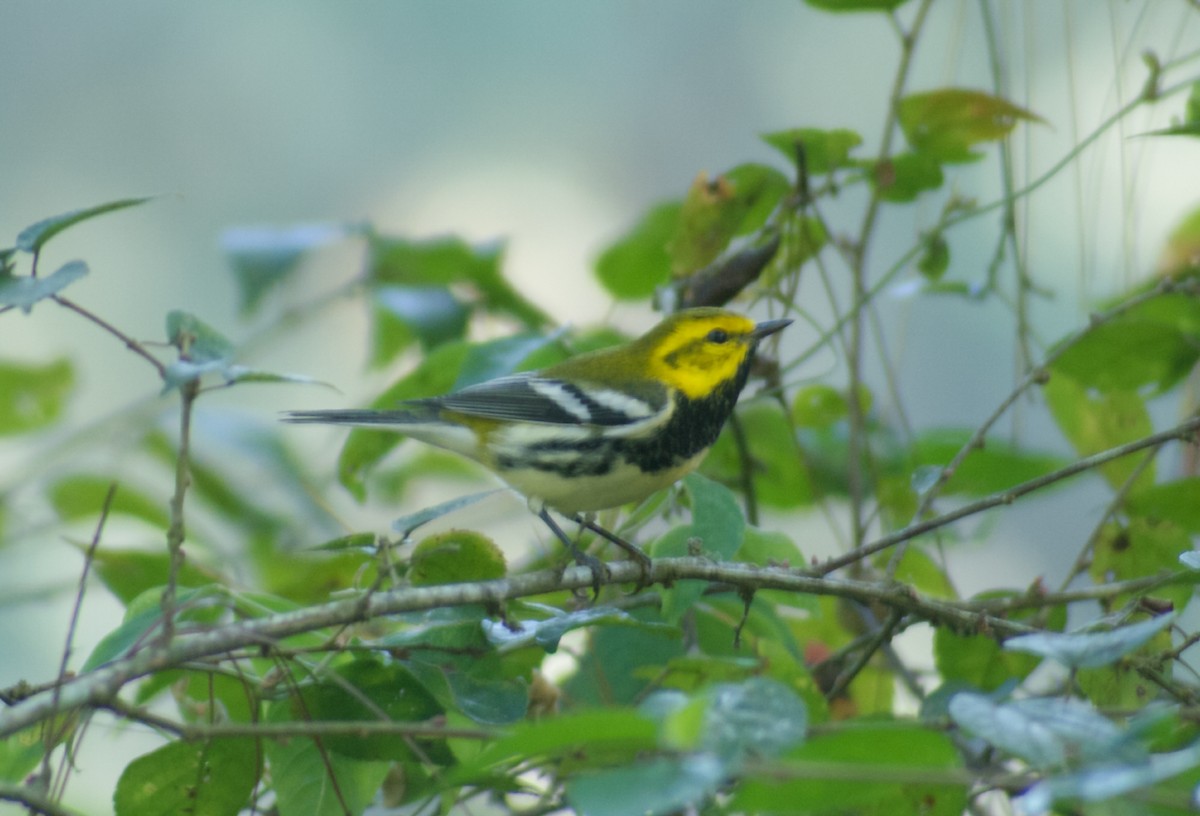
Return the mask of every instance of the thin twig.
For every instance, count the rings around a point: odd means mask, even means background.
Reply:
[[[1160,448],[1151,448],[1135,466],[1116,492],[1085,542],[1067,575],[1061,583],[1059,588],[1064,589],[1079,575],[1088,569],[1094,548],[1112,518],[1123,504],[1134,485],[1159,454]]]
[[[995,507],[1010,504],[1027,494],[1136,452],[1188,437],[1200,429],[1200,417],[1195,417],[1170,429],[1081,459],[1063,468],[1017,485],[928,520],[912,523],[900,530],[857,548],[841,556],[829,559],[810,571],[815,575],[824,575],[931,531]]]
[[[183,545],[186,533],[184,518],[185,497],[191,482],[190,467],[190,447],[191,421],[194,404],[199,392],[199,379],[194,379],[183,383],[179,389],[181,395],[179,448],[176,460],[175,489],[170,502],[170,521],[166,540],[169,557],[168,578],[161,598],[162,618],[162,641],[168,644],[174,635],[178,577],[184,560]]]
[[[825,694],[826,699],[832,700],[841,695],[867,664],[876,651],[892,638],[903,617],[899,611],[894,610],[882,627],[870,637],[866,644],[859,651],[854,661],[840,673],[831,687]]]
[[[869,300],[866,265],[867,251],[882,201],[879,189],[875,188],[870,198],[851,255],[851,267],[853,288],[852,305],[855,316],[850,325],[850,336],[847,346],[847,365],[849,376],[848,422],[849,426],[847,473],[853,545],[858,548],[865,541],[866,529],[863,506],[866,492],[866,477],[863,470],[869,450],[864,413],[859,398],[862,388],[864,316],[863,308]],[[900,33],[902,50],[891,92],[877,162],[880,166],[889,160],[898,120],[900,101],[913,59],[915,43],[933,0],[924,0],[918,8],[910,31]]]
[[[451,739],[484,740],[494,739],[500,735],[500,731],[477,728],[451,727],[435,722],[415,722],[380,719],[376,720],[335,721],[303,720],[283,722],[226,722],[201,724],[176,721],[114,699],[103,707],[124,720],[140,723],[184,740],[190,741],[229,737],[243,737],[285,740],[298,737],[331,736],[350,736],[363,737],[382,735],[401,735],[422,739]]]
[[[74,639],[91,566],[110,512],[118,485],[114,482],[109,486],[102,504],[98,521],[91,540],[85,554],[83,566],[69,621],[57,678],[52,693],[53,699],[51,713],[47,721],[48,726],[43,736],[44,750],[42,761],[41,779],[47,782],[52,778],[50,763],[53,750],[60,740],[68,736],[67,732],[73,727],[73,721],[70,717],[62,727],[62,734],[58,730],[58,699],[63,682],[65,682]],[[56,796],[61,795],[61,791],[55,791]]]
[[[148,352],[143,344],[129,336],[113,325],[89,310],[60,295],[52,295],[51,299],[63,306],[81,315],[117,338],[129,349],[147,361],[154,367],[160,378],[166,378],[166,369],[165,365]]]
[[[754,473],[757,463],[751,454],[743,425],[738,416],[735,414],[730,417],[729,424],[738,454],[740,485],[744,498],[746,519],[752,525],[759,524],[757,494],[754,482]]]
[[[1134,309],[1156,298],[1175,293],[1198,294],[1196,281],[1175,281],[1164,278],[1158,285],[1123,301],[1108,311],[1092,316],[1087,325],[1078,329],[1063,340],[1048,353],[1040,366],[1028,372],[1011,392],[975,430],[946,466],[941,469],[934,484],[924,492],[913,515],[910,527],[920,521],[931,508],[935,500],[969,455],[984,446],[986,437],[993,427],[1031,386],[1045,383],[1049,376],[1048,370],[1064,354],[1082,340],[1096,327],[1114,321]],[[894,569],[904,551],[902,546],[893,557],[889,566],[888,576],[894,575]]]

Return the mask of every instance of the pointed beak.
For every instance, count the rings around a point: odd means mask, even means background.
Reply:
[[[790,319],[781,319],[761,322],[757,324],[751,333],[751,337],[757,342],[764,338],[781,330],[794,322]]]

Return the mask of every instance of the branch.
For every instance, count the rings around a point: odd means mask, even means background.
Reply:
[[[1200,430],[1200,417],[1195,417],[1168,430],[1081,459],[1061,469],[1025,482],[1007,490],[996,493],[937,517],[911,524],[896,532],[857,548],[841,556],[828,560],[813,570],[813,574],[824,575],[906,541],[964,518],[998,506],[1011,504],[1027,494],[1139,451],[1161,445],[1171,441],[1186,438]]]
[[[1164,278],[1158,285],[1126,299],[1108,311],[1091,316],[1086,326],[1081,327],[1061,341],[1046,356],[1038,367],[1028,372],[1012,391],[981,424],[948,464],[941,471],[937,480],[924,494],[914,515],[914,519],[920,518],[928,511],[944,486],[957,471],[969,454],[975,450],[983,447],[985,438],[992,428],[1030,387],[1047,382],[1049,369],[1065,353],[1081,341],[1098,326],[1114,321],[1136,308],[1159,297],[1175,293],[1181,293],[1196,297],[1200,292],[1200,288],[1195,281],[1177,281]]]
[[[178,576],[184,560],[183,545],[186,533],[184,517],[186,492],[191,483],[190,450],[191,422],[194,404],[200,391],[199,380],[190,380],[180,385],[180,431],[179,448],[176,459],[175,487],[170,503],[170,522],[166,539],[169,557],[168,579],[161,598],[161,606],[163,613],[163,641],[169,641],[174,636]]]
[[[19,803],[25,807],[30,814],[38,814],[42,816],[76,816],[77,811],[68,809],[53,801],[31,787],[0,782],[0,801],[9,801]]]
[[[51,295],[52,300],[84,317],[117,338],[129,349],[147,361],[155,368],[159,377],[165,379],[166,373],[166,367],[146,350],[144,346],[105,320],[94,313],[60,295]]]
[[[554,569],[483,582],[397,589],[372,595],[366,600],[352,598],[191,633],[178,633],[171,643],[158,642],[59,685],[57,707],[50,690],[35,693],[0,713],[0,739],[59,712],[82,707],[110,706],[125,684],[152,673],[250,646],[274,645],[290,636],[393,614],[464,605],[497,604],[510,599],[592,587],[595,576],[585,567],[573,566],[561,571]],[[771,589],[841,597],[867,604],[880,605],[959,632],[985,632],[1001,638],[1037,631],[1034,627],[1006,619],[988,611],[1018,608],[1022,599],[1012,599],[990,606],[988,601],[954,601],[929,598],[910,586],[816,576],[790,568],[738,563],[722,563],[691,557],[656,559],[646,575],[641,564],[625,561],[608,563],[609,574],[601,582],[614,584],[655,583],[668,585],[679,580],[701,580],[733,589]],[[1055,593],[1026,598],[1024,605],[1051,605],[1144,590],[1165,580],[1157,577],[1105,585],[1089,592]]]
[[[191,741],[230,737],[247,737],[285,740],[296,737],[351,736],[363,738],[375,735],[401,735],[424,739],[438,739],[490,740],[499,737],[500,731],[477,728],[451,727],[431,721],[419,722],[385,720],[333,721],[249,722],[195,723],[178,722],[120,702],[115,701],[104,707],[124,720],[133,721],[170,733],[184,740]]]

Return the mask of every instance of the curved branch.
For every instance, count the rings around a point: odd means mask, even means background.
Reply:
[[[290,636],[393,614],[453,606],[499,603],[510,599],[591,587],[595,578],[589,569],[575,565],[563,571],[547,570],[492,581],[399,589],[377,593],[366,599],[352,598],[191,633],[178,633],[170,644],[156,643],[57,686],[57,705],[52,689],[41,691],[0,712],[0,739],[61,712],[81,707],[109,706],[126,684],[141,677],[191,661],[223,654],[239,648],[274,644]],[[984,632],[1004,638],[1037,630],[992,613],[1018,607],[1022,599],[1008,599],[1005,605],[991,605],[986,601],[954,601],[929,598],[908,585],[815,576],[796,569],[741,563],[718,563],[698,557],[655,559],[647,576],[642,565],[632,561],[610,562],[604,583],[670,584],[682,580],[699,580],[734,589],[772,589],[841,597],[864,603],[880,605],[959,632]],[[1056,593],[1024,598],[1025,605],[1050,605],[1144,590],[1160,583],[1165,579],[1154,577],[1096,587],[1092,592]]]

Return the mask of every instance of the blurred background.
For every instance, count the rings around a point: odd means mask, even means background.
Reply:
[[[417,237],[449,233],[507,244],[506,269],[520,290],[566,324],[610,319],[635,332],[655,322],[644,306],[614,306],[590,273],[595,256],[658,200],[681,197],[698,172],[716,173],[748,160],[785,165],[758,135],[790,127],[846,127],[864,134],[863,156],[879,150],[883,114],[901,49],[886,15],[820,13],[795,0],[673,0],[604,2],[318,3],[303,0],[177,4],[139,0],[36,2],[12,0],[0,11],[7,37],[0,55],[0,105],[7,115],[0,140],[0,245],[9,245],[24,226],[49,215],[128,196],[156,195],[150,204],[87,222],[56,239],[44,255],[44,270],[83,257],[92,271],[69,296],[136,338],[162,341],[166,312],[184,307],[238,341],[257,329],[238,320],[236,289],[219,245],[223,231],[234,226],[369,221],[382,231]],[[1151,48],[1163,64],[1194,49],[1200,29],[1194,4],[1183,2],[945,2],[935,4],[907,87],[997,89],[1046,121],[1016,129],[1013,172],[1020,186],[1037,179],[1139,92],[1147,76],[1142,53]],[[1018,210],[1033,278],[1055,295],[1035,302],[1034,334],[1047,344],[1081,323],[1096,301],[1152,274],[1167,233],[1200,198],[1200,153],[1186,140],[1140,138],[1182,113],[1182,96],[1126,117]],[[903,372],[903,398],[913,424],[976,426],[1009,391],[1015,373],[1012,312],[995,302],[973,306],[918,297],[901,285],[881,302],[891,364]],[[16,518],[28,534],[0,555],[0,687],[54,675],[80,558],[32,501]],[[70,425],[146,403],[160,387],[151,369],[89,323],[45,303],[31,312],[0,315],[0,356],[32,363],[70,356],[81,374]],[[280,409],[349,403],[372,393],[359,382],[367,324],[360,308],[332,311],[250,363],[330,381],[345,395],[286,387],[234,389],[205,406],[272,421]],[[975,553],[989,580],[1026,584],[1044,570],[1060,569],[1044,542],[1081,526],[1078,518],[1039,517],[1035,498],[1021,520],[1005,520],[1000,557]],[[938,215],[941,204],[917,200],[884,216],[872,266],[884,271]],[[85,753],[67,799],[93,813],[107,812],[112,782],[127,758]],[[993,249],[992,222],[954,232],[952,275],[979,280]],[[306,272],[307,295],[326,291],[360,270],[361,251],[346,246],[317,254]],[[85,654],[120,612],[97,587],[87,598],[76,654]],[[959,167],[962,192],[988,203],[1003,194],[995,163]],[[5,488],[20,482],[21,451],[0,449]],[[801,376],[838,381],[840,362],[828,354]],[[980,8],[991,8],[1002,53],[989,56]],[[1056,435],[1032,421],[1027,432],[1064,451]],[[1104,494],[1082,491],[1079,513],[1095,512]],[[855,213],[859,201],[829,204],[832,219]],[[814,285],[811,312],[818,323],[830,317]]]

